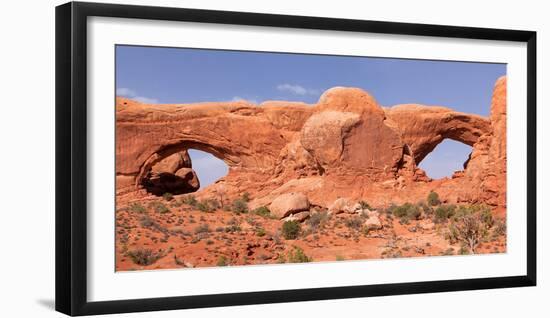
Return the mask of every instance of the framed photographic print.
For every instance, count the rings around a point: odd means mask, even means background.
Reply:
[[[173,8],[70,2],[56,8],[56,309],[70,315],[83,315],[482,289],[536,285],[536,126],[536,32],[524,31]]]

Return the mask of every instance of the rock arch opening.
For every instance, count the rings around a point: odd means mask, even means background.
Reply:
[[[472,151],[472,147],[466,144],[450,139],[445,139],[435,147],[434,150],[424,157],[420,163],[418,163],[418,167],[424,170],[429,177],[433,179],[440,179],[446,177],[451,177],[455,172],[464,170],[468,160]]]
[[[219,158],[219,153],[213,146],[198,144],[192,144],[183,142],[164,147],[152,155],[143,163],[136,181],[137,185],[144,188],[147,192],[160,196],[166,193],[177,194],[182,194],[195,192],[212,184],[227,174],[229,170],[228,164],[223,160]]]
[[[195,172],[199,180],[200,184],[200,190],[214,183],[221,178],[228,174],[229,168],[227,164],[222,160],[218,158],[211,153],[195,149],[188,149],[188,152],[191,159],[192,164],[192,168]]]

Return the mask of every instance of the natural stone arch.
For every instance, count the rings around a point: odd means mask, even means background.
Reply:
[[[491,132],[491,123],[490,119],[482,116],[457,112],[451,109],[443,107],[428,106],[413,104],[406,104],[404,105],[398,105],[385,109],[387,117],[397,124],[401,133],[403,140],[409,147],[412,152],[417,165],[445,139],[449,139],[457,141],[473,147],[482,135],[486,134]]]
[[[505,188],[489,177],[495,168],[487,162],[495,162],[501,171],[505,168],[505,143],[502,139],[506,120],[505,78],[496,84],[490,118],[457,112],[448,108],[417,105],[400,105],[389,108],[380,107],[374,98],[362,90],[353,88],[338,88],[327,91],[316,105],[288,102],[265,102],[259,105],[242,102],[229,102],[190,104],[149,105],[117,97],[116,126],[116,159],[117,193],[125,194],[136,190],[136,178],[154,162],[184,147],[199,149],[216,155],[228,165],[230,171],[219,184],[235,197],[250,189],[254,198],[269,200],[272,195],[292,191],[306,192],[310,200],[321,206],[339,196],[366,197],[373,187],[383,189],[414,189],[410,184],[429,187],[431,181],[415,166],[446,137],[474,147],[468,167],[462,176],[448,181],[465,187],[459,197],[469,202],[481,196],[489,196]],[[331,111],[352,119],[350,123],[346,120],[334,122]],[[473,191],[480,180],[485,180],[482,194]],[[208,187],[199,195],[210,195],[216,187]],[[495,202],[502,206],[505,195],[499,195]],[[444,194],[445,189],[438,187],[439,191]]]
[[[244,102],[231,102],[188,104],[149,105],[122,98],[117,98],[116,127],[116,168],[117,176],[133,178],[133,184],[138,186],[146,173],[155,163],[176,152],[190,148],[201,150],[212,154],[226,163],[231,171],[237,169],[241,172],[254,171],[265,179],[277,165],[281,151],[289,142],[312,112],[312,107],[301,103],[265,103],[260,106]]]
[[[158,151],[153,154],[143,163],[137,176],[135,180],[136,187],[140,185],[154,165],[174,154],[191,149],[197,149],[211,154],[217,158],[225,162],[228,166],[230,168],[236,164],[230,157],[224,155],[223,149],[219,149],[214,146],[207,144],[183,140],[177,143],[164,146]]]

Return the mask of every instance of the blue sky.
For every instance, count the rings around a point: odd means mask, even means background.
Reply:
[[[497,78],[506,74],[506,66],[502,64],[415,60],[383,58],[311,55],[191,49],[126,46],[116,46],[116,81],[117,95],[152,103],[190,103],[208,101],[226,101],[244,99],[257,103],[267,100],[284,100],[316,103],[323,91],[335,86],[359,87],[371,93],[382,106],[406,103],[446,106],[462,112],[489,115],[492,89]],[[460,170],[472,148],[457,142],[444,141],[419,165],[433,178],[450,176],[454,170]],[[203,187],[227,173],[227,167],[207,153],[196,151],[190,155]]]

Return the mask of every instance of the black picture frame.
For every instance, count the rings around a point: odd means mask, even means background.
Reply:
[[[372,21],[204,10],[160,7],[72,2],[56,7],[56,231],[56,310],[69,315],[84,315],[193,308],[362,297],[515,287],[536,285],[536,32],[526,31]],[[527,208],[527,274],[523,276],[436,281],[357,286],[253,292],[92,302],[87,301],[87,125],[87,72],[87,18],[91,16],[178,21],[343,31],[422,36],[526,42],[527,46]]]

